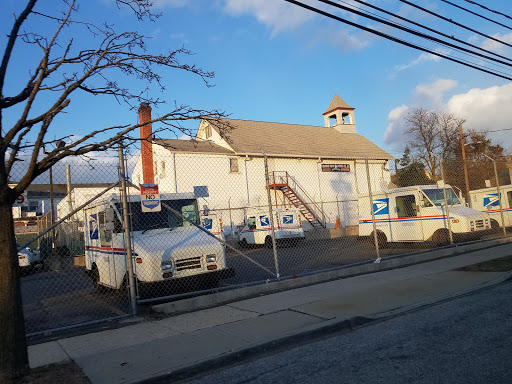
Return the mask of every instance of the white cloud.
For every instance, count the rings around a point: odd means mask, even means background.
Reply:
[[[441,56],[426,52],[422,52],[417,58],[410,62],[406,64],[400,65],[395,66],[395,70],[398,72],[411,68],[423,63],[428,62],[438,62],[441,60]],[[449,51],[442,49],[437,49],[434,51],[440,54],[447,55]]]
[[[274,34],[285,29],[293,29],[303,24],[312,18],[314,14],[307,10],[283,1],[253,0],[225,0],[225,11],[232,16],[239,16],[247,14],[253,14],[258,21],[272,28]]]
[[[488,130],[492,131],[512,128],[512,109],[508,107],[512,104],[512,83],[501,86],[496,86],[484,89],[474,88],[463,94],[457,94],[451,97],[447,104],[447,111],[467,120],[464,129],[474,129],[480,131]],[[511,131],[489,132],[489,137],[496,143],[501,143],[508,151],[512,151],[512,138]]]
[[[434,82],[427,84],[420,84],[413,90],[414,104],[422,106],[433,109],[440,108],[442,104],[444,93],[454,88],[458,85],[457,81],[449,79],[439,79]]]
[[[434,110],[446,111],[466,120],[464,126],[465,130],[473,129],[479,131],[499,131],[497,132],[489,132],[489,136],[494,143],[499,143],[504,146],[507,151],[512,152],[512,131],[502,129],[512,129],[512,109],[507,107],[512,104],[512,83],[501,86],[496,86],[484,89],[475,88],[463,93],[456,94],[450,97],[447,102],[443,102],[445,93],[457,86],[457,82],[449,79],[440,79],[432,83],[418,85],[412,92],[413,97],[409,105],[402,105],[391,110],[388,115],[388,124],[384,136],[384,143],[388,146],[390,151],[402,152],[406,143],[403,134],[405,127],[404,118],[408,111],[416,106]]]
[[[406,105],[402,105],[391,110],[388,115],[388,125],[384,134],[384,143],[389,146],[391,151],[402,152],[405,146],[403,135],[405,129],[404,118],[411,107]]]
[[[327,28],[318,32],[314,39],[314,43],[323,42],[327,42],[340,51],[343,52],[362,49],[368,46],[373,38],[370,34],[364,32],[354,33],[350,33],[343,29]]]
[[[481,44],[481,48],[497,53],[503,53],[505,48],[508,48],[505,45],[497,41],[491,39],[487,39]],[[492,35],[493,38],[503,41],[510,44],[512,43],[512,33],[504,34],[498,34],[500,33]]]

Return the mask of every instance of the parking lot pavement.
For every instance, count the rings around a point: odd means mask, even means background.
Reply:
[[[34,270],[32,274],[22,277],[21,282],[27,334],[43,334],[56,329],[79,325],[129,314],[129,297],[127,291],[104,290],[103,292],[97,292],[89,278],[85,276],[83,267],[70,266],[55,271],[48,271],[41,268]],[[372,243],[356,237],[343,237],[341,238],[303,241],[293,246],[279,246],[277,250],[280,276],[285,277],[299,276],[319,271],[370,261],[376,259],[376,253]],[[235,277],[220,281],[219,287],[231,287],[260,282],[271,281],[275,278],[276,267],[273,250],[257,246],[241,249],[245,257],[231,251],[227,253],[228,266],[236,271]],[[434,244],[422,243],[402,244],[398,243],[381,250],[381,257],[412,253],[433,248]],[[155,297],[173,296],[173,291],[159,290]],[[262,265],[264,269],[256,264]]]

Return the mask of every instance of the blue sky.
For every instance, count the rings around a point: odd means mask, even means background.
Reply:
[[[111,0],[88,0],[80,3],[79,18],[113,23],[118,31],[135,30],[152,37],[148,49],[155,54],[184,46],[197,54],[183,60],[215,72],[214,88],[207,88],[199,77],[176,70],[162,70],[166,90],[162,94],[155,85],[149,84],[150,95],[167,101],[169,109],[174,102],[200,108],[225,110],[232,118],[323,126],[323,113],[336,93],[355,109],[357,131],[399,158],[405,145],[402,120],[409,109],[416,106],[455,113],[467,120],[465,128],[494,130],[512,128],[512,86],[510,82],[386,40],[278,0],[155,0],[156,8],[164,15],[155,22],[139,22],[126,10],[119,10]],[[73,100],[68,112],[55,121],[48,138],[57,138],[70,133],[80,136],[91,130],[111,125],[137,122],[136,112],[109,99],[82,95]],[[512,48],[501,46],[469,31],[465,31],[394,0],[372,0],[371,3],[472,43],[512,58]],[[414,0],[414,2],[471,27],[512,44],[512,30],[491,23],[459,10],[439,0]],[[20,44],[15,52],[17,57],[10,65],[6,93],[16,93],[38,53],[33,49],[28,49]],[[0,29],[4,37],[12,24],[12,13],[19,13],[19,0],[3,0],[0,18]],[[315,0],[306,1],[355,22],[401,36],[405,36],[374,22],[323,5]],[[463,0],[451,1],[512,27],[512,20],[485,11]],[[500,0],[486,0],[484,5],[512,16],[512,2]],[[512,151],[512,131],[490,133],[491,138]],[[56,13],[61,1],[43,0],[37,6],[40,11]],[[76,46],[90,46],[93,42],[86,34],[74,36]],[[42,32],[49,30],[49,24],[34,16],[34,25]],[[3,122],[7,127],[20,111],[5,113]],[[136,90],[144,90],[145,83],[129,80],[128,84]],[[166,105],[155,108],[154,114],[164,114]],[[196,129],[199,122],[187,122],[186,128]],[[439,49],[437,45],[421,41],[422,46]],[[466,56],[442,48],[446,52],[462,58]],[[403,37],[409,41],[420,42],[412,37]],[[6,41],[2,39],[0,47],[3,51]],[[44,106],[46,100],[38,100],[40,107]]]

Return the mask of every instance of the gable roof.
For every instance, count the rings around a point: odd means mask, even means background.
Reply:
[[[382,160],[393,159],[394,157],[364,137],[355,133],[341,133],[331,127],[311,126],[280,123],[230,119],[222,119],[224,123],[232,128],[229,133],[230,146],[232,150],[209,141],[167,139],[155,140],[156,143],[173,152],[220,154],[262,156],[261,148],[268,156],[279,157],[308,158],[357,159],[369,158]]]
[[[361,135],[354,133],[342,133],[331,127],[311,126],[291,124],[243,120],[224,119],[233,129],[229,132],[230,146],[238,155],[261,155],[260,146],[268,156],[280,157],[327,158],[350,159],[393,159],[394,157]]]
[[[155,143],[162,146],[167,149],[173,152],[201,153],[220,154],[234,154],[234,152],[228,149],[218,145],[210,141],[181,140],[175,139],[161,139],[159,140],[155,140]]]
[[[333,111],[340,108],[343,109],[350,109],[354,110],[354,108],[350,106],[342,99],[336,94],[330,104],[326,111],[322,114],[324,115]]]

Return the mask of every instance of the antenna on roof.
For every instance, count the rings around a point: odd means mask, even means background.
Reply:
[[[149,105],[149,83],[147,83],[146,88],[147,98],[147,102]]]

